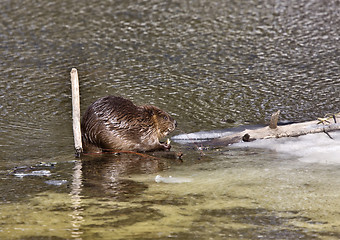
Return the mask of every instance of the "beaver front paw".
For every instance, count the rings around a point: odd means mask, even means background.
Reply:
[[[161,149],[166,151],[170,151],[171,147],[171,145],[167,143],[161,143]]]

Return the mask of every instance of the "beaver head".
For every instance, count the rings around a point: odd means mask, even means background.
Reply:
[[[158,139],[165,137],[168,134],[173,131],[174,131],[177,126],[177,122],[166,112],[154,106],[150,105],[145,105],[141,107],[148,116],[147,117],[151,119],[152,125],[156,131]]]

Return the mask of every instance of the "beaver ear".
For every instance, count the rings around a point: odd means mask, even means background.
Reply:
[[[148,105],[144,105],[140,107],[144,109],[143,110],[149,114],[151,116],[153,116],[155,114],[154,111],[155,110],[154,106]]]

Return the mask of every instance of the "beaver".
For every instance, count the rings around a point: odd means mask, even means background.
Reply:
[[[99,99],[90,105],[84,114],[81,121],[82,139],[83,148],[84,152],[103,152],[113,150],[131,151],[142,152],[160,150],[170,150],[170,144],[166,143],[162,143],[158,140],[165,136],[176,128],[177,122],[166,112],[152,105],[137,106],[129,100],[121,97],[113,96],[107,96]]]

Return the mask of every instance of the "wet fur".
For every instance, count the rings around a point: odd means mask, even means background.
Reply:
[[[120,97],[108,96],[98,100],[89,106],[83,116],[81,124],[83,148],[85,152],[99,152],[107,150],[142,151],[167,150],[171,147],[158,141],[165,136],[176,128],[176,121],[172,119],[170,115],[158,108],[150,105],[140,106],[136,106],[129,100]]]

